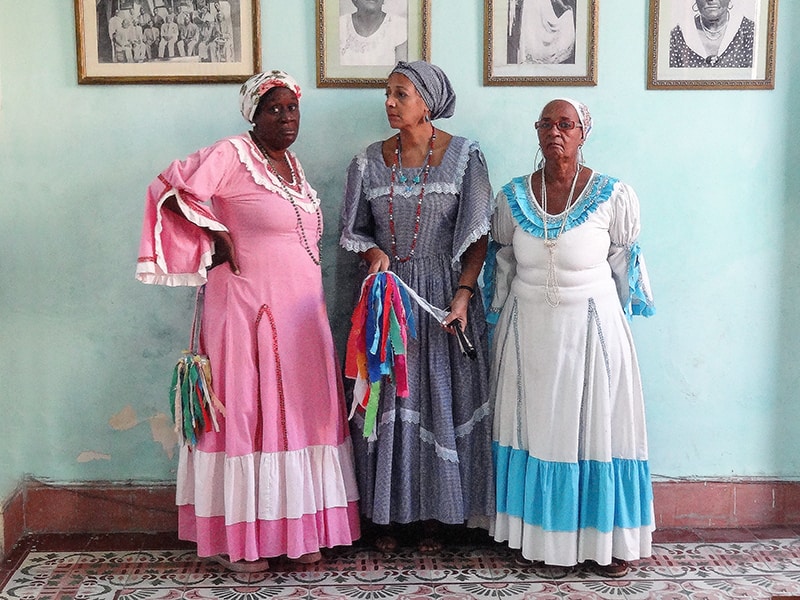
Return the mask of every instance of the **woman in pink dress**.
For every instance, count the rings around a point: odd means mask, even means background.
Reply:
[[[219,430],[202,433],[196,447],[181,447],[177,483],[180,538],[196,542],[199,557],[212,557],[240,572],[266,569],[266,558],[284,555],[303,563],[320,560],[320,548],[351,544],[360,534],[351,440],[348,433],[341,381],[323,295],[319,242],[323,231],[320,199],[307,181],[295,155],[287,149],[298,135],[300,86],[286,73],[275,71],[255,75],[242,86],[240,96],[242,115],[255,126],[250,132],[226,138],[171,165],[155,179],[148,189],[137,276],[144,283],[171,285],[206,285],[200,347],[212,364],[214,389],[225,409]]]

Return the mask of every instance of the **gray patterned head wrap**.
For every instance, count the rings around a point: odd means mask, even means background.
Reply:
[[[588,108],[586,105],[576,100],[568,98],[556,98],[546,104],[550,105],[552,102],[561,101],[569,103],[575,109],[582,127],[583,139],[586,140],[589,136],[593,126],[592,118]],[[539,117],[541,120],[541,111]]]
[[[245,120],[252,123],[259,101],[268,91],[276,87],[284,87],[294,92],[298,100],[301,98],[301,90],[299,85],[293,78],[283,71],[277,70],[259,73],[252,76],[241,86],[239,95],[240,107],[241,112]]]
[[[438,67],[425,61],[416,61],[409,63],[400,60],[390,74],[397,73],[406,76],[413,84],[423,99],[430,112],[430,119],[449,118],[454,114],[456,97],[455,93],[444,71]]]

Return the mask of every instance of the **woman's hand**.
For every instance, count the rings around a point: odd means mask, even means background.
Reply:
[[[456,290],[450,304],[450,312],[443,323],[449,323],[456,319],[461,321],[462,330],[466,331],[468,323],[467,312],[469,302],[477,289],[476,285],[486,254],[488,243],[488,235],[484,235],[468,247],[461,258],[462,270],[459,279],[459,286]],[[453,328],[448,328],[449,333],[454,333]]]
[[[215,250],[210,267],[211,269],[227,262],[230,266],[232,272],[236,275],[240,274],[236,258],[236,254],[232,238],[229,232],[225,231],[210,231],[209,232],[215,245]],[[163,201],[163,207],[185,219],[186,217],[181,209],[175,196],[171,195]]]
[[[240,271],[238,266],[234,244],[230,233],[226,231],[211,231],[210,233],[215,245],[215,249],[212,261],[211,268],[227,262],[231,270],[235,275],[239,275]]]
[[[472,295],[469,290],[463,289],[458,289],[450,303],[449,312],[442,325],[449,333],[454,334],[454,329],[444,324],[450,324],[456,320],[460,321],[462,330],[465,332],[468,324],[468,317],[467,317],[469,302]]]
[[[368,274],[372,274],[388,270],[390,262],[388,255],[377,247],[373,247],[359,254],[361,257],[369,266]]]

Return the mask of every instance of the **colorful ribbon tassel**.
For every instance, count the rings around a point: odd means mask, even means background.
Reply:
[[[224,407],[217,398],[212,389],[211,367],[207,357],[186,350],[174,368],[170,393],[170,401],[176,432],[181,438],[182,442],[190,446],[196,446],[199,434],[212,428],[216,433],[220,430],[216,412],[224,414]]]
[[[377,438],[376,423],[381,386],[384,377],[395,384],[397,397],[408,397],[409,392],[408,385],[406,355],[408,336],[416,337],[415,325],[407,286],[392,272],[380,272],[368,276],[363,282],[359,301],[351,317],[351,327],[346,350],[345,375],[355,381],[353,402],[350,414],[351,419],[359,408],[364,411],[364,437],[373,440]]]

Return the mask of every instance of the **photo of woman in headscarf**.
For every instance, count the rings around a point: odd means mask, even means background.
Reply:
[[[748,68],[753,66],[753,58],[755,22],[746,16],[747,12],[753,13],[752,1],[748,0],[738,0],[735,4],[730,0],[696,0],[688,9],[690,0],[682,0],[686,4],[683,16],[670,32],[669,66],[673,68],[689,67]],[[748,4],[749,8],[739,5]]]
[[[576,19],[576,0],[508,0],[508,29],[507,60],[508,64],[575,64]]]

